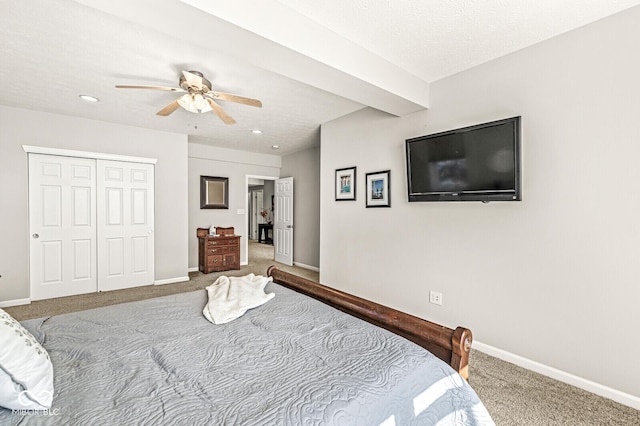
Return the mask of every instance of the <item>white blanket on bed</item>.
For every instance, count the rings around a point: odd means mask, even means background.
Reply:
[[[241,316],[248,310],[259,306],[265,303],[274,297],[274,293],[265,294],[264,289],[268,282],[272,281],[272,277],[257,276],[252,273],[242,277],[233,277],[221,276],[211,285],[206,288],[209,300],[205,306],[203,312],[204,316],[210,321],[215,324],[223,324],[231,321]]]

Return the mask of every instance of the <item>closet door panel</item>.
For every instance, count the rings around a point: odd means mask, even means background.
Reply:
[[[41,242],[41,261],[42,268],[41,281],[39,285],[61,284],[63,277],[63,268],[62,264],[63,252],[63,245],[61,240],[51,240]]]
[[[30,239],[30,282],[31,300],[37,300],[93,292],[97,290],[97,279],[95,255],[96,251],[96,225],[95,221],[96,181],[95,160],[89,159],[37,154],[29,154],[29,217]]]
[[[135,237],[131,239],[132,245],[132,271],[134,274],[147,273],[148,269],[147,261],[148,257],[148,249],[149,239],[146,237]]]
[[[123,209],[123,189],[119,188],[107,187],[105,190],[105,198],[106,204],[100,207],[105,209],[104,214],[106,226],[124,226],[123,218],[124,214]]]
[[[98,182],[98,206],[104,200],[103,207],[98,209],[98,272],[99,276],[98,285],[100,290],[112,290],[152,284],[154,280],[154,236],[153,232],[154,220],[154,166],[149,164],[132,163],[102,160],[98,160],[97,168]],[[106,246],[101,250],[102,245]]]
[[[73,265],[73,275],[72,279],[76,281],[81,280],[89,279],[93,272],[91,266],[95,264],[95,252],[93,249],[95,245],[91,239],[76,239],[72,241],[73,247],[73,254],[74,258]]]
[[[106,275],[106,277],[112,279],[124,276],[125,270],[125,264],[124,259],[125,255],[124,246],[124,238],[108,238],[105,240],[106,250],[100,255],[105,259],[104,267],[101,263],[101,276]],[[102,290],[102,287],[98,287]]]

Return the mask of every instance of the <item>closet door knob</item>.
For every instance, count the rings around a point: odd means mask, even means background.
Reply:
[[[39,234],[35,233],[31,236],[35,239],[38,239],[39,238]]]

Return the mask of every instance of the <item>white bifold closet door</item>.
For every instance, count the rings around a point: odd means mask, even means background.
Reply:
[[[31,299],[36,300],[152,284],[154,280],[154,166],[150,164],[122,162],[29,153],[30,279]]]
[[[98,266],[98,287],[100,291],[120,289],[152,284],[154,279],[154,166],[150,164],[132,163],[117,161],[97,160],[97,191],[98,207],[97,212],[98,230],[97,234]]]
[[[91,159],[34,154],[29,154],[29,200],[31,300],[37,300],[93,292],[97,291],[96,258],[96,236],[97,226],[95,218],[96,192],[96,161]]]

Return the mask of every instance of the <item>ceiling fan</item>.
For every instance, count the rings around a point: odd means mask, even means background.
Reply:
[[[179,106],[190,112],[195,113],[203,113],[213,110],[225,124],[234,124],[236,121],[226,113],[216,101],[221,100],[228,101],[261,108],[263,104],[258,100],[212,90],[211,82],[205,78],[201,72],[197,71],[182,71],[182,75],[179,80],[179,87],[145,86],[147,85],[116,85],[116,88],[123,88],[161,90],[182,93],[186,93],[157,112],[157,115],[163,116],[167,116],[174,112]]]

